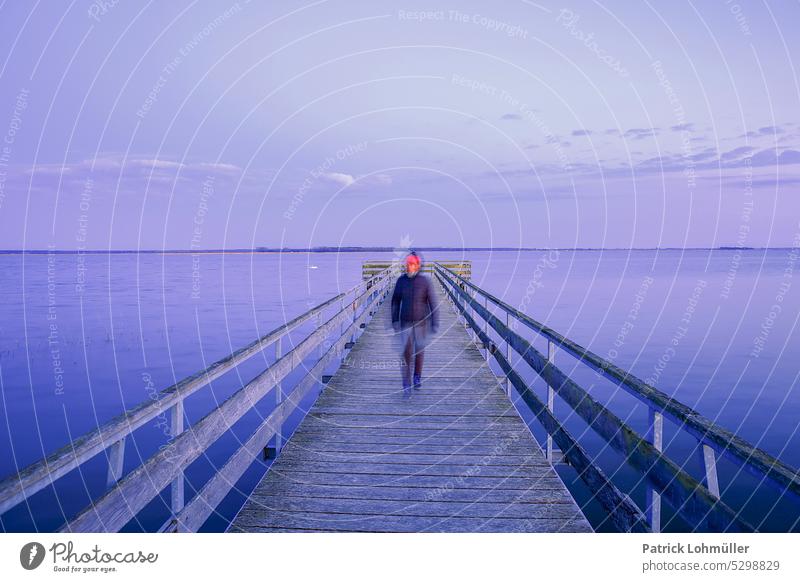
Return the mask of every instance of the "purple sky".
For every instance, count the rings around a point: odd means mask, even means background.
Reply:
[[[5,1],[0,4],[0,248],[233,248],[259,246],[368,245],[571,246],[622,247],[746,245],[790,246],[800,231],[800,87],[793,57],[800,55],[800,4],[715,1],[696,3],[567,2],[548,6],[531,2],[332,2],[105,2],[50,3]]]

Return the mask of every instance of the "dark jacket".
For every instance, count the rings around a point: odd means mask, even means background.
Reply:
[[[420,273],[410,278],[406,273],[399,277],[395,286],[391,301],[392,313],[392,323],[400,322],[401,327],[405,327],[413,323],[425,320],[429,322],[432,331],[436,332],[438,328],[438,317],[436,299],[431,281]]]

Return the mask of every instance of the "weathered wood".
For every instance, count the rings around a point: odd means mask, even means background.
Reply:
[[[477,518],[467,517],[373,516],[331,514],[317,513],[270,512],[253,520],[244,519],[232,526],[231,531],[258,531],[303,529],[313,531],[398,532],[485,532],[588,532],[592,530],[580,514],[568,520],[563,517],[549,518]]]
[[[753,531],[752,527],[741,519],[737,514],[650,443],[638,435],[615,415],[595,400],[590,395],[547,359],[526,340],[506,327],[497,317],[471,298],[443,274],[442,278],[449,283],[454,293],[460,294],[478,316],[487,320],[489,324],[572,408],[596,432],[625,456],[627,462],[641,471],[673,507],[680,509],[682,516],[693,526],[711,531]]]
[[[565,486],[555,473],[540,472],[542,476],[532,476],[524,474],[509,476],[496,476],[474,475],[466,476],[461,480],[445,475],[397,475],[315,472],[289,467],[284,469],[279,466],[269,469],[273,476],[265,479],[258,488],[267,491],[275,478],[289,479],[299,484],[334,485],[347,486],[382,486],[387,485],[446,491],[451,489],[504,490],[526,490],[544,488],[565,490]]]
[[[510,314],[518,321],[556,343],[558,347],[621,387],[636,398],[657,410],[701,442],[713,448],[716,453],[729,458],[751,474],[761,477],[781,494],[788,492],[800,499],[800,471],[784,463],[692,409],[626,371],[516,309],[453,272],[449,272],[458,283],[457,287],[469,288]]]
[[[108,468],[106,486],[111,487],[120,479],[123,469],[124,458],[126,438],[123,438],[109,448],[108,459]]]
[[[438,263],[446,266],[467,279],[471,278],[472,271],[471,266],[471,261],[466,260],[462,261],[447,261],[443,262],[433,261],[423,263],[421,272],[430,274],[433,270],[434,264]],[[362,279],[368,279],[385,270],[393,266],[401,268],[400,262],[396,262],[378,259],[376,260],[367,260],[362,263]]]
[[[185,480],[183,471],[181,471],[171,485],[171,510],[173,517],[184,508],[185,498]],[[171,435],[173,438],[184,431],[184,402],[179,400],[171,410]]]
[[[338,473],[347,472],[352,475],[362,474],[399,475],[442,476],[467,477],[473,474],[478,474],[489,477],[507,477],[516,476],[529,472],[544,471],[549,465],[545,463],[522,463],[506,465],[485,464],[480,461],[471,460],[461,464],[446,464],[439,461],[434,464],[419,463],[375,462],[338,461],[334,462],[325,461],[297,460],[282,460],[278,470],[288,471],[292,469],[319,473]]]
[[[553,386],[548,383],[547,388],[547,407],[551,414],[554,414],[554,399],[555,391]],[[549,433],[546,438],[546,456],[552,463],[553,457],[553,442],[552,437]],[[553,363],[555,359],[555,346],[552,341],[548,341],[547,359],[549,363]],[[506,342],[507,349],[510,346],[510,342]],[[508,360],[508,355],[505,356]]]
[[[548,501],[536,503],[515,501],[511,503],[484,502],[480,503],[462,503],[435,500],[407,501],[372,499],[356,499],[322,498],[280,495],[260,497],[238,516],[239,523],[259,523],[269,520],[268,514],[277,512],[336,514],[359,516],[398,516],[450,518],[471,517],[487,519],[502,518],[530,519],[532,510],[536,510],[536,519],[572,519],[580,514],[573,503],[568,499],[561,502]]]
[[[319,437],[315,439],[299,438],[296,442],[302,445],[304,450],[325,453],[349,452],[358,453],[387,454],[410,454],[417,453],[429,455],[466,455],[479,456],[491,454],[495,448],[505,445],[500,439],[487,440],[483,438],[477,439],[474,443],[466,444],[462,441],[454,441],[444,442],[440,439],[435,440],[436,444],[414,441],[409,443],[397,442],[377,442],[373,439],[360,439],[348,438],[344,440]],[[518,445],[511,445],[502,447],[502,456],[531,456],[529,447]]]
[[[655,534],[661,532],[661,499],[660,495],[653,487],[648,484],[646,491],[646,513],[651,529]],[[648,429],[645,436],[657,451],[663,451],[663,414],[650,408],[648,410]]]
[[[192,462],[202,454],[206,448],[224,433],[293,370],[312,354],[341,323],[350,319],[350,313],[340,311],[311,333],[292,350],[278,360],[270,367],[231,396],[222,404],[194,425],[191,430],[178,435],[166,446],[123,479],[112,489],[79,514],[60,530],[75,532],[100,531],[118,531]],[[365,291],[354,299],[354,303],[364,304],[371,296],[372,292]]]
[[[371,415],[360,416],[356,415],[330,415],[324,414],[318,415],[314,414],[307,417],[305,421],[312,427],[319,427],[334,426],[352,428],[391,428],[401,426],[409,428],[428,428],[433,430],[441,428],[486,429],[488,424],[479,417],[475,419],[463,418],[456,416],[433,416],[405,418],[396,416],[375,418]],[[489,425],[492,429],[504,427],[515,427],[515,420],[511,417],[492,417]]]
[[[720,491],[717,474],[715,453],[712,447],[701,443],[698,448],[703,470],[703,483],[714,497],[719,498]]]
[[[187,397],[234,368],[347,296],[357,297],[363,295],[368,284],[372,287],[385,282],[390,273],[381,273],[372,280],[360,283],[351,289],[317,305],[313,308],[229,355],[215,362],[207,368],[182,380],[158,393],[157,398],[149,399],[112,419],[96,429],[74,440],[43,459],[0,481],[0,515],[103,451]]]
[[[295,497],[314,497],[320,499],[369,499],[417,502],[434,500],[475,504],[487,502],[498,503],[571,503],[572,499],[568,492],[562,487],[548,488],[542,486],[528,489],[494,489],[452,488],[439,490],[435,488],[394,486],[390,485],[363,486],[343,485],[324,485],[308,484],[276,479],[268,491],[258,489],[251,494],[251,499],[258,503],[263,498],[269,499],[275,496]]]
[[[343,408],[328,408],[313,412],[312,418],[334,423],[367,422],[371,426],[381,426],[396,423],[400,420],[406,420],[410,414],[413,418],[406,427],[417,423],[432,423],[437,426],[448,426],[452,423],[474,424],[475,419],[482,427],[485,420],[497,425],[516,422],[516,414],[496,407],[484,406],[483,410],[472,407],[448,407],[443,404],[440,410],[437,405],[421,404],[419,410],[396,409],[371,405],[366,411],[358,412],[356,408],[351,407]]]
[[[512,368],[509,362],[500,351],[496,351],[494,357],[520,396],[561,449],[581,478],[589,487],[595,497],[609,513],[609,517],[619,530],[637,532],[650,531],[645,516],[632,500],[615,486],[600,468],[596,466],[589,455],[555,417],[543,402],[533,393],[519,374]],[[437,271],[437,277],[442,281],[446,291],[456,302],[460,300],[469,305],[472,311],[480,313],[481,307],[462,289],[453,283],[446,274]],[[490,341],[472,316],[466,309],[462,309],[462,316],[478,336],[484,341]],[[484,309],[482,314],[486,318],[496,318]],[[514,339],[509,332],[509,338]]]
[[[422,390],[413,392],[411,400],[402,400],[401,367],[374,370],[367,366],[347,366],[351,362],[398,361],[397,348],[388,329],[388,302],[380,309],[339,369],[232,523],[230,531],[287,531],[299,529],[326,531],[516,531],[591,531],[588,523],[510,403],[482,357],[450,312],[441,314],[440,335],[434,337],[426,352]],[[355,511],[355,521],[337,519]]]
[[[278,435],[284,422],[310,392],[316,383],[316,379],[337,356],[339,350],[348,340],[348,335],[359,323],[367,318],[369,312],[365,312],[356,321],[351,323],[339,338],[311,369],[286,398],[282,400],[245,443],[205,485],[177,517],[175,521],[177,531],[197,531],[202,525],[252,463],[261,447],[273,436]]]
[[[304,426],[302,433],[294,433],[300,438],[305,435],[322,435],[326,437],[367,437],[372,439],[376,442],[386,442],[386,439],[393,439],[388,442],[406,442],[401,440],[411,438],[418,442],[432,442],[431,439],[436,439],[436,442],[445,442],[449,440],[455,442],[471,442],[476,438],[492,435],[499,439],[512,438],[519,433],[513,425],[502,427],[486,427],[470,428],[448,427],[411,427],[401,426],[385,428],[351,427],[325,425],[316,427]]]

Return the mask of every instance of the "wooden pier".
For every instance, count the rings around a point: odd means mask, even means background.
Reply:
[[[388,297],[398,274],[397,264],[370,260],[364,264],[362,282],[312,308],[234,352],[28,466],[0,481],[0,515],[26,505],[34,495],[52,495],[58,480],[101,455],[107,463],[101,494],[74,515],[63,515],[62,532],[117,532],[136,519],[158,498],[168,501],[157,518],[165,520],[154,532],[199,531],[249,469],[265,455],[275,460],[227,528],[233,532],[307,531],[426,532],[580,532],[593,530],[554,468],[565,462],[604,513],[602,520],[620,532],[662,532],[662,502],[680,521],[678,531],[747,532],[760,530],[759,514],[746,519],[738,496],[728,494],[721,475],[742,474],[771,489],[781,507],[796,514],[800,496],[799,471],[472,283],[470,261],[427,263],[439,299],[440,331],[426,350],[422,389],[405,401],[402,396],[399,348],[390,329]],[[647,414],[647,429],[641,435],[555,364],[566,355],[634,397]],[[184,400],[259,353],[270,364],[202,418],[188,422]],[[236,447],[200,488],[187,486],[186,471],[261,403],[270,405],[244,441],[236,438]],[[581,436],[590,430],[638,474],[646,494],[635,501],[583,446]],[[124,459],[138,428],[169,415],[169,440],[136,467],[124,474]],[[695,467],[670,457],[663,442],[666,423],[672,431],[688,434],[696,443]],[[547,435],[538,443],[514,406],[526,407]],[[523,366],[545,381],[546,396],[542,399],[521,374]],[[294,412],[306,415],[292,435],[285,433],[286,422]],[[584,423],[577,437],[564,425],[564,414]],[[531,342],[531,335],[548,346],[540,353]]]
[[[504,389],[452,310],[438,284],[440,331],[425,351],[424,386],[407,400],[402,398],[399,351],[391,330],[389,301],[384,302],[367,328],[293,436],[232,523],[229,531],[244,532],[285,531],[447,532],[591,532],[589,524],[511,404]]]

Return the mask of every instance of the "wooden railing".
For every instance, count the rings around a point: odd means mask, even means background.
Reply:
[[[723,455],[784,493],[800,496],[800,475],[797,471],[709,420],[697,412],[512,307],[441,264],[436,264],[435,274],[455,307],[486,351],[487,357],[492,356],[506,375],[509,386],[514,388],[548,433],[545,453],[552,462],[554,457],[553,440],[560,448],[563,456],[609,513],[617,528],[623,531],[660,531],[662,497],[693,529],[709,531],[755,531],[735,511],[721,501],[716,466],[716,455]],[[647,480],[647,496],[644,513],[630,498],[617,488],[553,413],[556,394],[632,466],[640,471]],[[633,395],[648,407],[648,430],[644,436],[640,435],[554,365],[555,348],[562,349]],[[695,437],[704,474],[702,482],[696,480],[662,452],[664,416]],[[510,364],[509,347],[547,383],[547,402],[542,402]],[[532,329],[547,340],[547,357],[535,349],[531,343],[513,330],[512,320]],[[505,345],[505,350],[500,349],[489,336],[490,327]],[[493,311],[499,309],[504,317],[498,317]]]
[[[434,264],[439,264],[450,270],[467,280],[470,280],[472,276],[472,262],[468,260],[460,261],[442,261],[424,262],[421,272],[431,274],[434,270]],[[367,260],[362,263],[362,279],[367,280],[386,269],[393,268],[402,272],[402,264],[400,261],[378,260]]]
[[[329,299],[205,369],[160,392],[158,397],[129,410],[0,483],[0,515],[104,451],[108,451],[107,492],[63,526],[62,531],[83,532],[115,532],[122,528],[167,487],[171,486],[171,517],[158,531],[197,531],[274,436],[276,449],[281,448],[283,423],[318,382],[324,370],[347,349],[387,294],[393,271],[388,268],[347,291]],[[184,503],[184,470],[259,401],[275,389],[277,405],[247,440],[188,503]],[[191,427],[184,428],[183,402],[187,397],[269,346],[274,346],[277,361]],[[126,441],[137,428],[162,415],[165,410],[170,410],[172,429],[170,442],[130,473],[120,479]],[[321,352],[320,357],[288,395],[283,394],[282,381],[316,351]],[[300,326],[312,320],[318,321],[317,328],[284,355],[280,341]],[[326,322],[320,322],[324,312],[338,308]],[[335,337],[328,347],[331,335]]]

